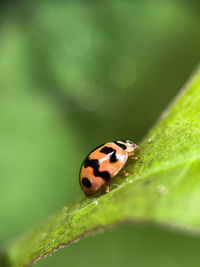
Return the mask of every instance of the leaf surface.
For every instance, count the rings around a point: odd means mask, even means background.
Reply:
[[[147,135],[141,143],[139,153],[140,158],[137,161],[129,160],[127,164],[127,170],[130,174],[126,179],[120,173],[111,183],[111,191],[107,195],[102,191],[90,197],[83,197],[78,201],[67,206],[57,213],[49,218],[44,223],[10,243],[6,248],[3,266],[17,267],[26,266],[62,247],[92,232],[109,227],[114,224],[128,220],[135,222],[153,222],[179,228],[186,231],[196,232],[200,232],[200,129],[200,69],[198,69],[179,94],[162,115],[158,122]]]

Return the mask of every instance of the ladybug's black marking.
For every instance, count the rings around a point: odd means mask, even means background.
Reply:
[[[113,153],[110,157],[110,162],[112,163],[118,161],[117,156],[116,158],[116,153]]]
[[[117,161],[118,160],[116,156],[116,150],[110,147],[105,146],[99,151],[102,153],[106,154],[110,154],[110,162],[112,163]]]
[[[99,171],[99,163],[98,159],[90,159],[87,157],[84,163],[84,167],[86,168],[88,167],[92,167],[93,169],[93,174],[96,176],[100,177],[105,180],[108,181],[110,179],[110,175],[108,171]]]
[[[126,145],[123,144],[116,141],[114,143],[120,147],[125,150],[127,148]]]
[[[106,154],[108,154],[112,152],[116,152],[116,150],[110,147],[104,146],[99,152]]]
[[[87,157],[85,161],[84,166],[86,168],[90,166],[91,167],[95,170],[98,170],[99,168],[99,164],[98,159],[91,159],[91,160]]]
[[[82,179],[82,183],[84,187],[89,188],[93,185],[92,184],[90,180],[86,177],[85,177],[83,178]]]

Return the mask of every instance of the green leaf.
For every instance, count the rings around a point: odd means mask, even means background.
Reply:
[[[95,195],[90,197],[84,197],[80,200],[64,208],[39,226],[8,245],[5,251],[4,262],[4,266],[17,267],[26,266],[66,245],[67,245],[84,236],[100,229],[104,229],[117,223],[129,220],[136,222],[152,222],[170,226],[187,231],[195,232],[199,232],[200,228],[200,113],[200,69],[198,69],[177,97],[163,114],[158,122],[144,139],[140,145],[139,158],[137,162],[130,160],[127,165],[127,171],[131,174],[126,178],[120,175],[113,180],[111,184],[111,192],[107,194],[102,191]],[[155,105],[157,100],[155,94],[155,102],[151,105]]]

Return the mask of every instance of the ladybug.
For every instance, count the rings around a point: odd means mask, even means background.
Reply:
[[[134,157],[134,151],[139,148],[136,144],[128,140],[121,140],[119,141],[109,142],[99,146],[95,149],[87,156],[82,165],[80,171],[80,184],[82,188],[86,195],[91,195],[93,194],[105,185],[106,185],[106,192],[110,192],[109,191],[108,181],[119,173],[121,169],[126,177],[129,174],[125,171],[124,166],[129,156],[135,159],[138,157]]]

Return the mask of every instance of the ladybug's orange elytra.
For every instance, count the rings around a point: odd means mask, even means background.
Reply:
[[[128,140],[124,140],[122,141],[118,141],[105,143],[105,144],[98,147],[89,154],[84,161],[81,167],[80,174],[80,183],[82,188],[86,195],[92,195],[102,187],[107,184],[109,180],[116,176],[122,168],[124,173],[127,177],[128,173],[125,171],[124,166],[128,158],[133,156],[136,149],[138,149],[138,146],[132,142]],[[109,192],[109,187],[107,187],[105,192]]]

